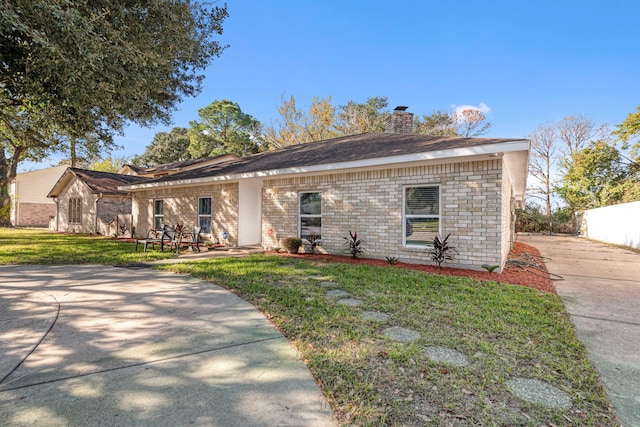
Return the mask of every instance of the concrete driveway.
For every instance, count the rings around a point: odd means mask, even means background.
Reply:
[[[602,375],[603,384],[616,409],[620,422],[627,427],[640,427],[640,254],[582,238],[570,236],[551,236],[518,234],[518,241],[534,246],[546,257],[552,259],[546,263],[549,272],[563,276],[564,280],[555,283],[558,292],[571,316],[579,338],[585,345],[590,360]]]
[[[334,425],[331,412],[311,374],[284,337],[252,306],[223,289],[189,277],[146,269],[130,269],[101,266],[0,266],[0,424],[14,426],[58,425],[63,426],[173,426],[184,425],[217,426]]]

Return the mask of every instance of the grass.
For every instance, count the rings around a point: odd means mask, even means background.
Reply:
[[[253,304],[268,316],[299,351],[318,381],[342,425],[514,425],[617,426],[595,370],[586,358],[583,346],[577,339],[567,314],[558,296],[521,287],[391,268],[325,263],[285,257],[258,255],[245,258],[230,258],[171,265],[162,268],[188,273],[227,288]],[[83,235],[66,235],[26,229],[0,229],[0,264],[32,263],[45,264],[124,264],[176,256],[154,250],[147,253],[134,252],[134,244]],[[510,392],[505,381],[518,376],[543,380],[568,393],[575,404],[567,411],[549,409],[523,401]],[[469,366],[457,367],[434,363],[425,356],[424,347],[432,345],[449,347],[464,353],[470,362]],[[359,307],[344,307],[328,296],[323,281],[332,281],[352,296],[365,302]],[[416,343],[402,344],[386,338],[381,332],[392,325],[419,331],[421,337]],[[380,311],[391,315],[384,324],[362,320],[361,311]]]
[[[577,339],[567,314],[558,296],[522,287],[389,268],[325,263],[266,255],[163,266],[173,271],[185,272],[227,288],[255,305],[270,318],[298,350],[316,377],[342,425],[512,425],[615,426],[615,421],[595,370],[586,358],[584,347]],[[506,381],[515,377],[537,378],[567,392],[575,404],[570,410],[553,410],[518,399],[507,387]],[[458,367],[434,363],[425,355],[424,347],[432,345],[449,347],[465,353],[470,366]],[[361,307],[349,307],[337,304],[335,299],[328,297],[323,281],[334,281],[352,297],[365,301]],[[392,325],[419,331],[421,337],[416,343],[404,344],[387,339],[381,332]],[[390,319],[381,324],[360,318],[361,311],[380,311],[390,315]]]
[[[0,264],[98,264],[119,265],[174,257],[176,254],[167,251],[151,250],[144,254],[141,247],[135,253],[135,243],[131,243],[107,239],[91,235],[71,235],[48,232],[38,229],[14,229],[0,228]]]

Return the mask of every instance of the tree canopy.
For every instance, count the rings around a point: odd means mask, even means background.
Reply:
[[[630,139],[637,137],[640,137],[640,106],[638,106],[636,112],[629,113],[624,122],[618,125],[616,130],[614,133],[627,145]],[[636,163],[640,163],[640,141],[632,146],[631,155]]]
[[[199,1],[177,0],[124,1],[96,0],[89,2],[77,0],[5,0],[0,15],[0,185],[4,188],[16,172],[18,162],[27,158],[38,160],[54,151],[68,149],[97,140],[107,149],[112,148],[112,136],[130,122],[145,125],[169,121],[171,112],[184,97],[199,93],[203,76],[199,73],[225,48],[214,38],[222,33],[222,25],[227,16],[227,9]],[[9,202],[6,198],[0,197],[0,210]]]
[[[209,106],[198,110],[199,120],[191,121],[188,132],[190,139],[189,152],[193,158],[200,158],[231,153],[242,157],[259,152],[263,146],[260,130],[260,122],[250,115],[243,112],[238,104],[227,100],[213,101]]]
[[[175,127],[169,132],[157,132],[151,143],[146,147],[145,151],[142,155],[133,157],[129,163],[139,166],[148,167],[190,159],[191,155],[189,151],[190,139],[188,133],[188,129],[183,127]]]

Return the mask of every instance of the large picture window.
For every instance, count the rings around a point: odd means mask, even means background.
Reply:
[[[82,202],[81,198],[70,198],[69,201],[69,211],[68,220],[70,224],[81,224]]]
[[[199,199],[198,206],[198,222],[200,229],[201,227],[200,233],[211,233],[211,216],[212,212],[211,197],[204,197]]]
[[[423,247],[432,243],[434,237],[440,233],[440,190],[439,186],[413,186],[404,188],[403,215],[403,244],[406,246],[419,246]]]
[[[322,228],[322,213],[321,209],[322,201],[322,192],[301,192],[299,195],[299,234],[301,239],[308,239],[313,235],[317,240],[321,240]]]
[[[162,228],[164,224],[164,204],[163,200],[154,200],[154,228],[157,229],[162,229]]]

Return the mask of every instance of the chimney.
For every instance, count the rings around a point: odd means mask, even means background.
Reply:
[[[399,133],[413,133],[413,113],[407,112],[406,111],[408,107],[406,106],[397,106],[393,111],[387,122],[386,127],[386,132]]]

